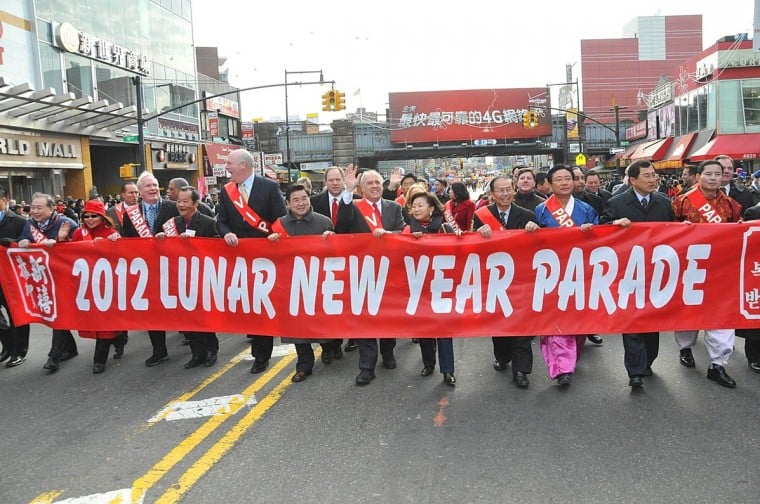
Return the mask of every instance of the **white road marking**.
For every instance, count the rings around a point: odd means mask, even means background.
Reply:
[[[169,421],[207,417],[209,416],[230,414],[231,408],[231,404],[236,404],[246,399],[242,394],[235,394],[235,395],[215,397],[207,399],[195,401],[179,401],[171,403],[147,421],[153,423],[163,420]],[[255,396],[251,396],[246,403],[247,406],[253,405],[257,403]]]
[[[272,357],[281,357],[289,354],[294,351],[294,346],[290,344],[283,344],[281,345],[273,346]],[[241,359],[244,361],[251,361],[254,359],[252,355],[248,354]]]
[[[132,488],[128,488],[102,493],[94,494],[86,496],[76,497],[58,501],[55,501],[55,504],[99,504],[122,503],[132,503]],[[141,497],[133,504],[143,504],[143,498]]]

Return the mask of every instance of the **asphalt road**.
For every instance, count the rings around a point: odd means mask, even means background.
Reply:
[[[50,340],[48,329],[34,325],[29,360],[15,369],[0,368],[0,461],[0,503],[57,502],[134,502],[403,503],[681,503],[756,503],[760,497],[760,428],[760,376],[748,370],[741,339],[727,371],[739,382],[736,390],[724,389],[705,378],[707,358],[701,339],[695,350],[697,369],[682,368],[671,333],[663,334],[660,356],[642,391],[630,391],[622,362],[622,346],[619,336],[606,336],[602,346],[587,346],[571,387],[562,390],[549,380],[535,340],[535,363],[529,390],[520,390],[511,381],[511,371],[493,371],[490,339],[455,340],[457,387],[443,386],[440,375],[419,377],[422,366],[418,347],[407,339],[397,345],[398,370],[377,369],[377,378],[367,387],[354,386],[358,355],[354,352],[327,367],[318,361],[313,375],[300,384],[290,382],[296,359],[291,345],[276,347],[279,355],[263,375],[250,375],[245,337],[220,334],[220,360],[213,368],[182,369],[190,353],[176,333],[169,333],[170,360],[152,369],[142,363],[151,351],[146,333],[132,333],[122,361],[109,360],[105,374],[91,374],[93,341],[78,339],[80,355],[49,376],[42,368]]]

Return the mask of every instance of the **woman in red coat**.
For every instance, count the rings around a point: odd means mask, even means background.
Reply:
[[[455,182],[451,184],[449,192],[451,198],[446,205],[446,211],[452,215],[458,227],[463,233],[471,230],[475,209],[475,203],[470,199],[470,195],[465,185],[461,182]]]
[[[71,241],[91,241],[95,242],[105,239],[115,241],[121,237],[115,229],[112,221],[106,214],[104,204],[98,200],[90,200],[85,205],[82,211],[82,225],[74,231]],[[104,371],[110,347],[113,343],[115,350],[114,358],[121,358],[127,337],[126,331],[79,331],[79,336],[85,338],[95,338],[96,342],[94,356],[93,373],[98,374]]]

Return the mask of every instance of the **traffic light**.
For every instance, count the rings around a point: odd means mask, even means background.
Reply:
[[[530,117],[531,112],[524,112],[522,119],[523,119],[523,127],[526,128],[530,128],[531,126],[530,127],[531,115]]]
[[[336,90],[335,93],[336,94],[335,111],[345,110],[345,94],[342,92]]]
[[[539,122],[538,114],[534,111],[532,111],[528,114],[530,114],[530,128],[537,127]]]
[[[523,114],[523,128],[534,128],[538,126],[539,121],[538,114],[534,111],[528,111]]]
[[[330,104],[330,91],[326,92],[322,95],[322,111],[331,111]]]

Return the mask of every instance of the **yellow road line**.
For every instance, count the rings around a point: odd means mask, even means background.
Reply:
[[[177,502],[224,456],[259,419],[280,399],[285,389],[291,385],[292,381],[290,377],[286,377],[268,394],[260,401],[231,429],[201,457],[181,476],[176,484],[170,486],[164,494],[156,500],[154,504],[168,504]]]
[[[283,357],[263,375],[255,381],[241,393],[242,399],[238,402],[231,402],[229,413],[212,417],[182,441],[142,476],[135,480],[132,487],[132,502],[139,502],[150,488],[156,484],[159,480],[191,451],[220,426],[233,414],[243,407],[250,398],[272,380],[284,368],[294,361],[296,356],[292,353]]]
[[[230,362],[208,377],[192,390],[182,394],[165,404],[159,411],[162,411],[159,416],[156,422],[146,423],[135,430],[132,435],[136,435],[145,431],[162,420],[169,412],[168,408],[172,403],[186,401],[193,397],[209,385],[222,376],[237,364],[242,361],[244,357],[250,353],[250,348],[242,351],[231,359]]]
[[[41,494],[34,498],[29,504],[51,504],[55,498],[62,494],[64,490],[52,490],[54,491],[49,491]]]

